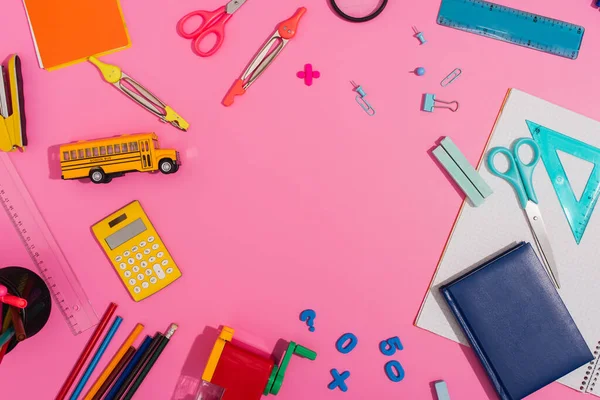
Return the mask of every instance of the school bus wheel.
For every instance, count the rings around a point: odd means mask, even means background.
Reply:
[[[89,176],[91,181],[96,184],[100,184],[105,182],[107,177],[103,170],[100,168],[96,168],[91,170]]]
[[[160,171],[164,174],[168,174],[176,172],[176,164],[171,159],[165,158],[161,159],[159,163],[159,167]]]

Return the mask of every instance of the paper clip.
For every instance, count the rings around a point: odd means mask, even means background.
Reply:
[[[441,81],[440,83],[442,87],[446,87],[456,79],[462,74],[462,70],[460,68],[456,68]]]
[[[354,89],[357,93],[356,100],[357,102],[366,113],[370,116],[371,116],[375,115],[375,111],[372,107],[366,100],[365,98],[367,94],[365,92],[360,85],[358,85],[353,81],[351,81],[352,86],[353,85]]]
[[[447,101],[438,100],[435,98],[435,94],[428,94],[428,93],[424,95],[424,99],[423,103],[422,110],[428,112],[433,112],[433,108],[444,108],[448,109],[453,112],[457,111],[459,107],[459,103],[456,101],[447,102]],[[446,106],[435,105],[436,102],[446,104]],[[455,109],[447,105],[454,104],[456,105]]]

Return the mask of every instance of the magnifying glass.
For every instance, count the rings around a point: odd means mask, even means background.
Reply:
[[[330,0],[331,7],[334,12],[343,19],[348,21],[357,23],[370,21],[378,16],[385,8],[389,0]]]

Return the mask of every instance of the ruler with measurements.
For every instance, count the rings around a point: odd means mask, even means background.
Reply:
[[[7,214],[38,272],[47,285],[53,297],[54,302],[53,307],[57,307],[63,315],[73,334],[76,335],[96,325],[99,320],[75,274],[50,231],[9,157],[7,153],[0,152],[0,201],[2,208]]]
[[[581,26],[531,13],[481,0],[442,0],[437,20],[439,25],[445,26],[499,40],[571,59],[576,59],[580,50],[585,28]]]

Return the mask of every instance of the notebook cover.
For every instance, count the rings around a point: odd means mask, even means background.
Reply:
[[[41,68],[52,70],[86,60],[89,56],[106,54],[119,50],[130,47],[130,40],[123,16],[119,0],[23,0],[30,26],[39,62]]]
[[[585,364],[594,358],[563,302],[530,244],[522,242],[467,274],[440,288],[442,293],[483,365],[501,399],[506,400],[521,399]]]

